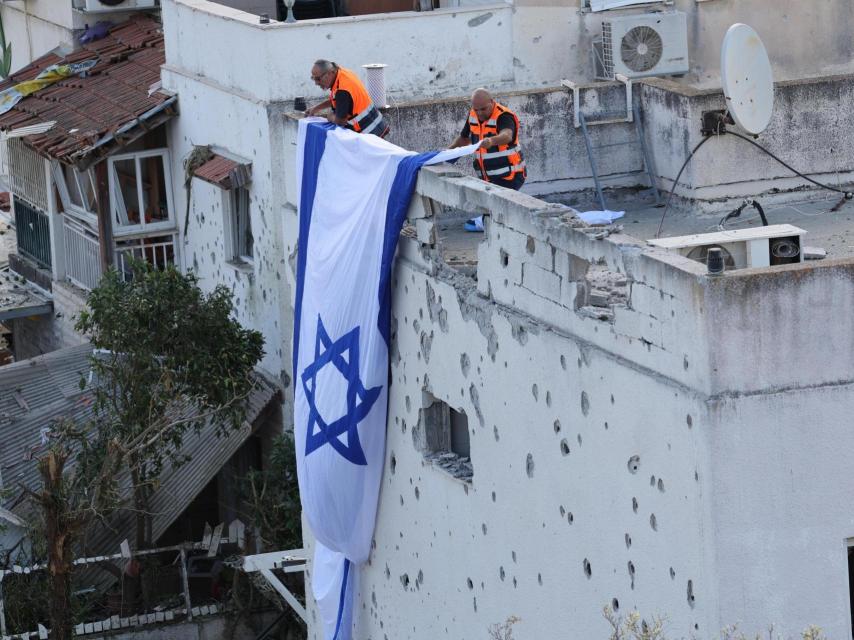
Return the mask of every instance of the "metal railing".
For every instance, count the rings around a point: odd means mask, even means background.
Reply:
[[[48,210],[49,206],[48,199],[46,160],[25,144],[21,138],[10,138],[7,142],[7,157],[10,186],[12,193],[28,201],[44,211]]]
[[[175,264],[175,237],[172,235],[136,238],[131,240],[116,241],[115,254],[116,267],[125,279],[131,276],[132,270],[130,264],[130,258],[147,261],[150,265],[158,269],[164,269],[168,266]]]
[[[191,602],[189,580],[198,576],[202,578],[208,575],[203,573],[194,574],[194,559],[205,558],[211,561],[227,561],[222,546],[232,545],[229,556],[235,553],[241,554],[246,543],[245,526],[238,520],[234,520],[227,528],[222,522],[215,528],[206,527],[204,538],[201,542],[186,542],[181,544],[136,551],[131,550],[126,539],[118,553],[73,559],[73,566],[78,570],[107,563],[125,563],[133,558],[154,557],[160,554],[175,554],[173,565],[177,565],[180,577],[179,591],[175,595],[184,601],[169,608],[158,607],[150,611],[141,611],[128,615],[119,606],[119,611],[108,617],[75,623],[74,636],[85,636],[90,634],[101,637],[105,631],[127,629],[132,632],[145,625],[185,620],[190,621],[197,617],[214,615],[224,611],[224,603],[210,603],[194,606]],[[0,640],[25,640],[49,637],[49,630],[39,622],[37,630],[10,634],[7,625],[4,593],[0,590]],[[13,566],[0,570],[0,587],[9,577],[33,574],[48,570],[47,563],[28,566]],[[305,566],[303,561],[300,570]]]
[[[98,285],[103,274],[101,265],[99,241],[98,236],[84,225],[66,215],[63,219],[63,232],[65,255],[66,276],[73,284],[90,291]]]
[[[52,263],[51,258],[50,228],[48,215],[17,196],[13,200],[18,250],[22,255],[34,261],[41,267],[50,269]]]

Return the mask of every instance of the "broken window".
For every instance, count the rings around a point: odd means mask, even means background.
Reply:
[[[470,444],[467,415],[461,410],[455,410],[446,403],[427,395],[429,405],[420,411],[420,428],[416,431],[421,442],[416,442],[427,461],[458,479],[470,483],[473,476],[473,468],[470,457]]]
[[[234,262],[252,262],[254,255],[254,239],[251,222],[249,190],[244,186],[223,192],[226,203],[225,209],[226,217],[225,222],[227,259]]]
[[[112,157],[109,162],[111,201],[114,223],[114,234],[118,235],[157,230],[174,226],[171,201],[171,185],[168,167],[168,153],[164,150],[152,150]]]

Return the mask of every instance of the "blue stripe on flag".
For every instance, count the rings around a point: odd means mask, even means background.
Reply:
[[[414,190],[419,169],[440,152],[435,151],[406,157],[399,164],[391,189],[387,209],[378,295],[379,299],[378,329],[388,346],[390,343],[391,301],[391,278],[392,266],[399,237]]]
[[[301,313],[309,231],[311,222],[312,211],[316,193],[319,168],[325,148],[327,132],[336,126],[330,123],[312,123],[307,126],[304,145],[303,168],[299,216],[299,229],[294,322],[293,365],[294,379],[296,379],[300,335]]]
[[[342,623],[346,603],[347,585],[351,563],[349,559],[345,558],[344,562],[342,583],[339,601],[339,605],[335,631],[332,640],[339,640],[339,634],[341,630]],[[348,620],[348,623],[352,623],[352,620]]]

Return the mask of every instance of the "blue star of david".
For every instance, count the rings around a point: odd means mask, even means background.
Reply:
[[[368,414],[380,394],[382,385],[367,390],[359,378],[359,339],[360,327],[356,327],[333,343],[318,315],[314,361],[305,368],[300,376],[309,406],[309,412],[305,456],[327,444],[331,445],[341,456],[356,465],[367,465],[367,461],[359,439],[358,425]],[[346,414],[329,424],[325,422],[316,405],[317,375],[325,365],[334,366],[347,382],[346,401]],[[338,437],[347,434],[346,444]]]

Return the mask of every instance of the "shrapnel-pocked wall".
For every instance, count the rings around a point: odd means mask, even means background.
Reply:
[[[606,603],[624,613],[637,608],[647,620],[662,614],[673,637],[711,637],[727,623],[758,631],[772,622],[789,634],[819,623],[831,637],[847,637],[849,627],[846,539],[854,535],[854,520],[833,498],[854,491],[846,461],[854,440],[844,418],[854,407],[851,327],[839,320],[854,301],[851,260],[732,272],[717,278],[707,276],[703,265],[649,246],[629,236],[587,227],[566,207],[482,183],[448,166],[422,169],[409,215],[412,228],[401,237],[395,276],[387,454],[373,554],[360,574],[358,638],[486,637],[488,627],[517,615],[516,637],[605,637],[608,627],[600,612]],[[435,202],[488,215],[474,279],[444,264],[435,229]],[[471,471],[440,464],[424,444],[438,400],[468,419]],[[296,124],[286,119],[285,140]]]

